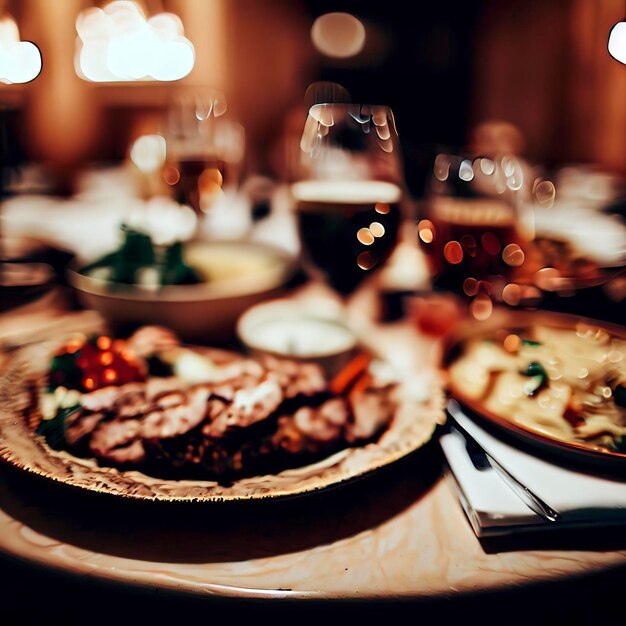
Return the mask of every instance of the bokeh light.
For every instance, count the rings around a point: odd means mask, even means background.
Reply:
[[[505,247],[502,253],[502,258],[505,263],[510,266],[515,267],[519,267],[524,263],[525,259],[525,255],[519,244],[511,243]]]
[[[139,5],[129,0],[116,0],[102,8],[91,7],[80,13],[76,21],[79,45],[75,64],[77,73],[86,80],[97,82],[110,82],[142,80],[172,81],[181,79],[192,71],[195,61],[195,51],[192,43],[185,36],[182,22],[177,15],[170,13],[159,13],[148,19]]]
[[[361,228],[357,233],[357,238],[360,243],[364,245],[369,245],[373,244],[375,239],[373,235],[368,228]]]
[[[500,251],[501,245],[499,240],[497,236],[492,232],[487,232],[482,235],[481,239],[482,247],[488,254],[493,255],[497,255]]]
[[[421,240],[425,243],[432,243],[434,239],[435,235],[435,227],[433,223],[429,220],[421,220],[418,224],[418,233]]]
[[[385,229],[383,225],[379,222],[372,222],[369,227],[369,230],[374,237],[378,238],[383,237],[385,233]]]
[[[42,55],[36,45],[28,41],[20,41],[18,27],[14,19],[8,15],[0,19],[0,82],[7,84],[27,83],[35,79],[42,70]]]
[[[352,57],[360,53],[365,45],[366,31],[362,22],[349,13],[334,12],[322,15],[315,20],[311,30],[311,38],[318,51],[329,57],[346,59]]]
[[[458,264],[462,262],[463,258],[463,250],[461,244],[457,241],[450,241],[445,245],[444,250],[444,256],[447,261],[452,264]]]
[[[622,21],[614,25],[609,34],[608,46],[608,50],[612,57],[621,63],[626,64],[626,22]]]
[[[485,321],[490,317],[493,311],[493,304],[491,298],[485,294],[479,294],[472,302],[470,306],[470,310],[473,317],[479,321]]]
[[[374,253],[370,252],[363,252],[358,256],[357,261],[358,266],[363,270],[371,270],[376,265],[378,261],[378,257]]]
[[[464,293],[468,296],[473,296],[477,294],[478,290],[478,282],[474,277],[469,277],[465,279],[463,285],[463,289]]]
[[[520,286],[514,283],[510,283],[505,286],[502,292],[502,297],[505,303],[511,306],[517,306],[520,302],[522,295]]]
[[[131,147],[130,154],[131,159],[138,169],[145,173],[153,172],[158,170],[163,166],[166,156],[166,142],[163,136],[154,134],[156,135],[145,135],[137,138]]]
[[[509,334],[505,339],[503,343],[505,350],[512,353],[516,353],[519,349],[521,345],[521,340],[519,336],[515,334]]]

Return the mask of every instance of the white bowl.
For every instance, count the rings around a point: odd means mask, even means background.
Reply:
[[[118,327],[130,327],[146,324],[155,324],[168,327],[184,340],[206,343],[223,343],[232,338],[237,318],[252,305],[277,295],[296,270],[296,261],[281,250],[262,244],[247,242],[194,242],[186,246],[184,256],[188,264],[211,278],[201,284],[167,286],[156,290],[138,285],[120,284],[82,274],[76,265],[68,270],[68,280],[77,291],[80,302],[85,306],[96,310],[108,321]]]
[[[265,354],[299,361],[316,362],[322,367],[328,376],[332,377],[340,370],[355,356],[357,349],[357,338],[353,331],[339,318],[311,310],[311,304],[285,299],[281,299],[256,305],[243,314],[237,324],[237,334],[240,340],[252,354],[259,355]]]

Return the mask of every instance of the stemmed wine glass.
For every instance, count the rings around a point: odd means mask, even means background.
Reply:
[[[387,106],[337,103],[314,104],[308,112],[300,144],[300,155],[295,182],[291,188],[305,260],[312,272],[329,283],[332,288],[345,298],[354,293],[363,281],[383,265],[390,255],[397,241],[400,229],[403,186],[399,141],[392,111]]]
[[[522,161],[515,156],[471,157],[463,155],[439,154],[435,160],[426,211],[418,225],[418,236],[423,249],[429,258],[435,287],[471,298],[470,311],[477,319],[486,319],[491,313],[493,302],[507,301],[515,296],[519,288],[516,283],[516,276],[522,272],[527,253],[527,244],[532,234],[524,209],[523,195],[529,186]]]
[[[181,91],[170,105],[165,133],[167,145],[167,163],[163,175],[166,183],[174,188],[176,200],[193,208],[198,215],[208,212],[213,204],[228,186],[236,185],[244,152],[245,138],[242,126],[226,116],[227,106],[224,96],[219,92],[211,90],[205,91]]]

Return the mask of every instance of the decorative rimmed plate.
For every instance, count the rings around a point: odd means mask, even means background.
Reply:
[[[98,465],[95,460],[76,457],[64,451],[53,451],[40,436],[36,435],[23,416],[29,382],[48,365],[50,352],[63,343],[63,339],[58,339],[29,344],[0,359],[0,459],[22,470],[75,488],[127,498],[175,502],[214,502],[273,499],[309,493],[355,479],[396,461],[421,447],[430,440],[437,424],[444,420],[443,395],[438,385],[426,400],[406,393],[392,422],[376,442],[357,448],[347,448],[313,464],[272,474],[239,479],[227,487],[214,481],[186,480],[168,480],[151,477],[138,471],[124,471]],[[103,328],[82,328],[82,332],[99,332]]]
[[[482,402],[471,397],[458,385],[453,376],[448,376],[448,388],[451,396],[458,401],[476,417],[483,420],[519,440],[550,454],[555,454],[575,462],[582,462],[626,471],[626,453],[611,450],[590,442],[565,439],[536,430],[527,425],[516,422],[501,414],[487,408]],[[611,336],[626,340],[626,329],[616,325],[573,315],[538,311],[515,311],[502,309],[495,312],[490,319],[484,322],[469,321],[463,324],[449,337],[443,353],[443,364],[448,370],[461,355],[466,344],[470,340],[491,339],[498,335],[502,337],[519,333],[533,326],[542,326],[563,330],[574,329],[580,326],[606,331]]]

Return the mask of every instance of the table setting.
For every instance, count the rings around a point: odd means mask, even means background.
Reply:
[[[375,20],[330,12],[313,19],[309,46],[329,64],[305,90],[281,73],[289,54],[298,76],[306,76],[301,27],[315,11],[307,1],[292,15],[283,7],[261,19],[281,21],[292,38],[271,42],[236,8],[219,5],[223,14],[185,2],[156,4],[117,0],[52,14],[76,38],[69,96],[93,107],[61,146],[52,124],[35,123],[41,94],[59,94],[59,78],[9,71],[0,124],[0,572],[17,571],[12,609],[18,617],[30,581],[51,579],[50,596],[83,588],[85,604],[142,593],[153,611],[169,602],[193,602],[197,613],[249,607],[269,612],[285,601],[292,611],[423,607],[426,615],[461,615],[465,606],[494,615],[519,598],[527,598],[520,621],[536,602],[554,601],[554,614],[571,615],[566,591],[607,579],[607,591],[619,587],[626,571],[626,230],[624,173],[594,153],[586,164],[569,144],[541,135],[555,150],[542,153],[534,125],[468,117],[457,132],[444,106],[428,126],[423,115],[407,115],[405,92],[359,73],[376,57],[371,76],[402,75]],[[230,43],[201,41],[199,24],[246,29],[268,67],[240,71],[273,87],[247,99],[246,85],[217,70],[232,66]],[[41,47],[62,76],[61,30]],[[0,40],[16,56],[21,34],[10,16]],[[460,15],[439,17],[461,32]],[[34,62],[34,49],[24,47],[22,64]],[[105,131],[88,133],[90,115]],[[485,3],[484,16],[498,17]]]

